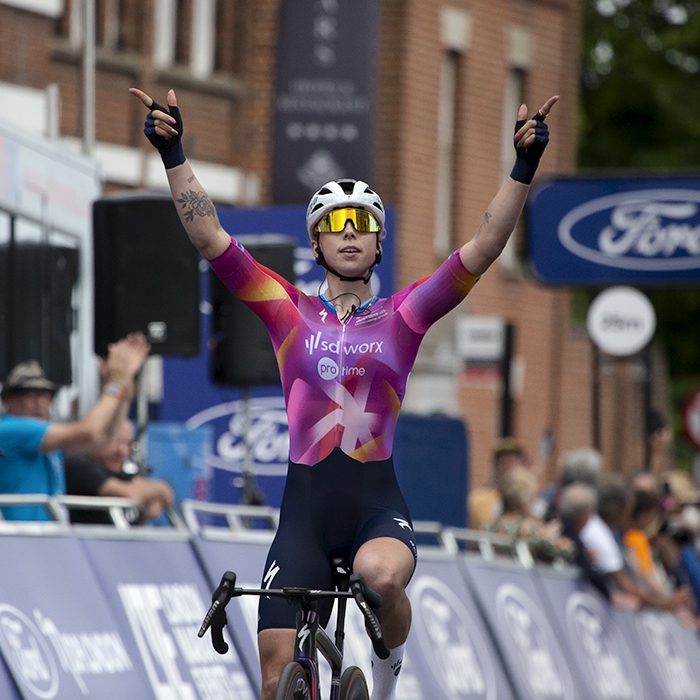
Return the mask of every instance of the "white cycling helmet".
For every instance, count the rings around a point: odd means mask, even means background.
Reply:
[[[385,238],[385,210],[380,198],[365,182],[352,179],[342,179],[326,183],[318,192],[313,195],[307,209],[306,224],[309,237],[313,241],[314,229],[320,220],[329,212],[335,209],[346,207],[355,207],[369,211],[377,220],[380,225],[380,237]]]

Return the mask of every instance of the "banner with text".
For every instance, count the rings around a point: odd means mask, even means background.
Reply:
[[[201,639],[196,635],[211,601],[211,590],[188,541],[133,541],[86,539],[81,542],[94,566],[105,594],[122,628],[134,641],[139,659],[147,674],[144,684],[151,687],[155,698],[176,698],[184,700],[256,700],[247,675],[229,637],[229,653],[220,656],[213,648],[208,638]],[[144,694],[140,693],[120,696],[138,698]]]
[[[306,204],[313,193],[327,181],[347,177],[367,181],[372,187],[373,165],[373,113],[379,26],[379,2],[374,0],[285,0],[281,6],[279,27],[273,161],[273,201],[277,204]]]
[[[24,700],[74,700],[85,697],[107,700],[157,700],[150,688],[136,646],[124,627],[120,626],[78,541],[70,537],[18,537],[0,537],[0,561],[13,564],[0,567],[0,650]]]
[[[601,287],[615,284],[671,286],[696,283],[700,277],[700,176],[688,177],[579,177],[543,179],[534,187],[527,203],[528,255],[533,274],[544,284]]]

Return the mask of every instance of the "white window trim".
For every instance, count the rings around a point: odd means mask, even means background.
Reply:
[[[173,66],[175,55],[176,31],[176,0],[155,0],[154,7],[154,38],[152,59],[154,67],[158,69],[166,69]]]
[[[195,77],[202,79],[208,77],[213,73],[214,67],[216,40],[216,0],[193,0],[193,11],[190,58],[190,70]]]

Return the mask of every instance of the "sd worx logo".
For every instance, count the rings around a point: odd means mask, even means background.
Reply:
[[[322,334],[320,330],[315,336],[305,339],[305,345],[312,357],[316,350],[325,353],[332,353],[340,359],[344,356],[353,357],[369,354],[382,354],[384,341],[377,341],[342,344],[340,340],[330,341],[322,340]],[[337,361],[332,357],[325,356],[318,361],[317,368],[319,376],[324,380],[332,380],[341,376],[364,376],[366,368],[351,366],[343,367],[342,372]]]

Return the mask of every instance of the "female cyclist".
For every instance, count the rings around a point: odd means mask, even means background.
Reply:
[[[412,614],[405,590],[416,565],[416,546],[408,511],[397,484],[392,461],[393,434],[407,380],[422,339],[430,325],[457,305],[501,252],[518,219],[549,134],[544,119],[558,98],[551,97],[530,121],[524,104],[520,107],[515,135],[516,163],[512,173],[488,207],[474,238],[457,251],[432,275],[383,300],[372,293],[371,273],[381,259],[386,211],[380,199],[365,183],[347,179],[328,183],[312,197],[305,221],[315,259],[326,268],[326,290],[318,297],[309,296],[258,263],[221,227],[214,207],[197,180],[181,149],[183,127],[174,90],[167,94],[167,108],[157,104],[139,89],[130,90],[149,110],[144,132],[162,156],[173,197],[187,234],[231,292],[262,318],[271,336],[278,361],[289,421],[290,461],[277,534],[269,552],[262,587],[296,586],[320,589],[332,586],[332,557],[347,557],[354,571],[363,574],[369,587],[383,595],[382,625],[390,656],[386,661],[373,656],[373,700],[392,699]],[[272,700],[282,668],[291,660],[295,635],[295,609],[282,600],[261,598],[259,612],[259,649],[263,681],[262,700]],[[325,625],[331,609],[320,611]]]

